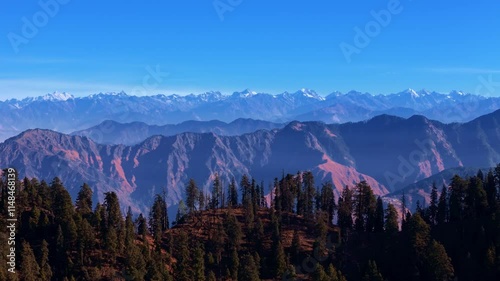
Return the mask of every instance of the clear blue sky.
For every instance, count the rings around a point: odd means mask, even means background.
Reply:
[[[227,93],[248,88],[261,92],[278,93],[306,88],[314,89],[324,95],[337,90],[345,92],[353,89],[376,94],[397,92],[406,88],[425,89],[447,92],[454,89],[474,92],[481,76],[500,82],[500,4],[499,0],[447,1],[401,0],[399,10],[359,53],[353,54],[349,63],[338,45],[344,42],[354,46],[355,26],[364,29],[373,18],[371,11],[386,10],[390,0],[340,1],[325,0],[291,1],[245,0],[219,17],[212,0],[155,1],[149,0],[140,1],[67,0],[53,16],[49,15],[46,25],[40,27],[31,39],[23,36],[24,17],[33,24],[33,17],[38,15],[38,25],[43,24],[43,10],[37,1],[4,1],[0,14],[0,99],[41,95],[55,91],[66,91],[78,96],[107,91],[129,91],[143,85],[142,79],[147,76],[146,65],[155,68],[158,64],[162,72],[168,72],[169,76],[153,87],[148,89],[148,93],[183,94],[217,90]],[[219,3],[228,3],[232,0],[220,0]],[[500,96],[500,85],[495,93]]]

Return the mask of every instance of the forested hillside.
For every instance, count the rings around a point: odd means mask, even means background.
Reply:
[[[432,200],[428,207],[421,206],[413,215],[404,208],[397,210],[391,203],[384,208],[381,198],[376,198],[371,187],[363,181],[353,186],[346,186],[336,199],[330,182],[316,182],[312,172],[282,175],[274,180],[272,195],[265,196],[262,185],[245,175],[239,181],[239,191],[235,179],[224,187],[215,173],[210,195],[201,191],[194,180],[190,181],[185,190],[186,197],[180,204],[175,221],[170,223],[166,212],[167,206],[164,194],[156,195],[150,213],[133,216],[128,206],[120,206],[117,195],[112,192],[105,193],[103,202],[92,202],[92,190],[87,184],[83,184],[74,203],[60,179],[55,177],[51,183],[27,178],[17,182],[16,204],[18,224],[16,236],[17,275],[10,273],[2,266],[0,272],[0,280],[228,280],[367,280],[494,280],[500,273],[500,206],[498,188],[500,181],[500,166],[494,171],[468,178],[456,177],[439,192],[436,186],[432,187]],[[6,229],[6,215],[7,186],[2,178],[0,185],[2,191],[0,228]],[[2,242],[0,262],[6,265],[7,243]],[[1,241],[7,241],[7,234],[3,231]]]

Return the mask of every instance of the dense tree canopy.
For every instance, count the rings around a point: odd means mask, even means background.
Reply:
[[[148,216],[133,214],[130,208],[125,213],[115,192],[104,193],[104,202],[92,202],[93,194],[91,186],[83,183],[74,203],[60,179],[55,177],[50,184],[36,179],[24,179],[18,182],[18,250],[20,255],[16,276],[0,268],[0,280],[284,280],[456,280],[494,280],[500,273],[500,210],[499,206],[500,166],[486,174],[480,173],[469,178],[453,177],[449,186],[444,186],[439,192],[436,183],[432,185],[429,200],[414,213],[403,204],[401,215],[395,205],[375,196],[370,186],[364,181],[339,190],[337,201],[334,186],[328,181],[317,186],[312,173],[283,174],[272,183],[269,198],[264,193],[264,185],[245,174],[239,182],[239,190],[235,179],[224,185],[218,176],[214,174],[212,188],[208,195],[199,190],[195,181],[191,179],[185,188],[186,203],[180,202],[174,226],[170,229],[165,195],[154,195]],[[6,184],[0,178],[1,204],[5,206]],[[6,263],[7,247],[2,244],[0,262]],[[0,217],[0,227],[6,228],[6,215],[4,210]]]

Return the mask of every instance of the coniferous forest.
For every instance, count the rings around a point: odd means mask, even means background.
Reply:
[[[496,280],[500,274],[500,202],[499,198],[500,166],[486,174],[480,172],[469,178],[453,177],[449,186],[432,186],[431,203],[418,204],[417,210],[407,210],[404,195],[401,207],[383,203],[382,199],[375,196],[370,186],[363,181],[351,186],[345,186],[337,197],[332,183],[316,181],[311,172],[282,175],[265,188],[265,184],[245,175],[238,182],[235,178],[225,187],[215,174],[211,190],[203,192],[192,179],[185,188],[185,200],[181,201],[174,221],[169,222],[164,194],[155,195],[149,214],[133,214],[129,206],[120,206],[119,199],[114,192],[104,193],[104,202],[93,202],[94,195],[90,186],[83,184],[74,202],[60,178],[55,178],[49,183],[35,179],[22,179],[16,183],[17,195],[16,274],[8,273],[5,266],[0,267],[0,280],[171,280],[188,281],[239,280],[243,281],[264,280],[300,280],[335,281],[354,280],[371,281],[394,280]],[[6,205],[7,187],[3,178],[0,182],[2,201],[0,227],[6,230],[7,222]],[[1,264],[7,264],[7,233],[1,231]]]

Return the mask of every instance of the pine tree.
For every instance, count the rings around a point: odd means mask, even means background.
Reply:
[[[355,209],[354,207],[355,227],[356,230],[362,232],[364,231],[369,232],[373,231],[375,216],[376,204],[376,200],[372,190],[370,186],[364,181],[359,182],[355,188],[354,201]]]
[[[238,195],[236,187],[236,185],[234,177],[231,180],[229,187],[228,196],[228,200],[229,206],[234,207],[238,205]]]
[[[77,244],[77,249],[79,253],[79,260],[80,264],[87,265],[87,260],[86,258],[94,247],[95,241],[95,235],[94,230],[86,218],[81,220],[78,239]]]
[[[295,230],[293,236],[290,251],[291,257],[294,262],[297,263],[299,262],[299,257],[301,249],[300,246],[300,238],[299,234],[297,230]]]
[[[383,203],[381,198],[380,195],[377,199],[376,206],[375,219],[374,232],[380,233],[384,231],[384,214]]]
[[[470,177],[464,200],[465,204],[464,212],[466,217],[473,220],[479,217],[486,215],[488,208],[487,193],[483,187],[483,183],[481,179],[477,177]]]
[[[275,277],[280,278],[286,272],[287,266],[286,261],[286,257],[283,246],[280,240],[273,242],[273,258],[274,262],[273,263],[273,267],[275,275]]]
[[[408,241],[410,248],[411,246],[412,251],[411,255],[419,260],[423,257],[426,248],[430,241],[430,227],[421,217],[419,213],[415,213],[408,222],[408,235],[409,241]]]
[[[55,219],[56,223],[60,224],[64,224],[71,220],[73,217],[74,212],[74,208],[71,197],[68,191],[64,187],[61,181],[56,177],[51,184],[52,204],[52,208],[51,206],[52,211],[56,214]]]
[[[449,210],[450,222],[459,221],[464,220],[465,193],[467,188],[467,185],[465,181],[456,174],[451,180],[450,189]]]
[[[128,249],[131,247],[135,246],[134,239],[135,241],[135,227],[134,225],[132,212],[130,206],[127,211],[125,222],[125,248]]]
[[[40,277],[40,268],[37,262],[32,249],[28,242],[23,241],[22,246],[21,254],[22,260],[20,267],[21,274],[22,280],[31,281],[38,281]]]
[[[389,203],[386,210],[385,219],[385,231],[388,235],[388,236],[392,237],[397,234],[399,230],[398,221],[398,216],[396,208],[393,205]]]
[[[439,205],[438,196],[438,192],[437,187],[435,182],[434,181],[432,185],[431,196],[429,210],[429,219],[432,225],[434,225],[437,223],[438,203]]]
[[[322,210],[328,214],[328,222],[330,225],[333,221],[335,208],[336,208],[335,197],[333,191],[333,185],[329,182],[322,184],[321,192],[320,195],[318,199],[319,199],[320,205],[318,209]]]
[[[208,279],[207,277],[208,281],[217,281],[215,273],[211,270],[210,272],[209,270]]]
[[[213,183],[212,190],[212,194],[211,198],[210,207],[212,209],[217,209],[221,203],[220,200],[219,201],[222,191],[222,189],[220,179],[217,173],[216,172],[215,177]]]
[[[161,195],[157,194],[154,201],[153,205],[150,210],[149,219],[149,223],[150,231],[156,243],[159,244],[161,241],[162,234],[168,229],[168,215],[166,209],[166,203]]]
[[[193,213],[196,209],[196,203],[199,197],[199,191],[194,179],[190,179],[188,184],[186,188],[186,205],[189,213]]]
[[[253,256],[249,254],[247,254],[242,257],[242,261],[240,265],[240,271],[238,275],[238,280],[241,281],[260,281],[258,267],[255,261]]]
[[[327,271],[328,281],[347,281],[345,277],[341,272],[341,271],[336,269],[333,264],[330,264]]]
[[[187,235],[183,230],[176,236],[176,240],[174,244],[176,248],[174,252],[174,257],[177,261],[175,269],[175,279],[181,281],[188,281],[192,280],[192,270],[190,260],[190,252],[188,242],[189,240]]]
[[[124,223],[119,202],[118,198],[115,192],[107,192],[103,194],[105,195],[104,202],[105,215],[107,224],[105,229],[108,230],[104,232],[105,241],[107,246],[111,251],[111,256],[113,260],[117,255],[121,253],[123,249],[124,235]]]
[[[425,267],[423,279],[432,281],[453,280],[454,273],[454,269],[450,258],[449,258],[443,245],[434,240],[432,240],[427,251],[425,259]]]
[[[200,210],[204,210],[206,208],[205,199],[205,195],[203,191],[203,190],[200,189],[198,193],[198,209]]]
[[[239,265],[240,265],[238,253],[236,249],[237,248],[233,248],[231,252],[230,262],[229,263],[230,275],[233,280],[238,280],[238,273]]]
[[[51,280],[51,279],[53,275],[50,264],[49,263],[49,251],[48,246],[49,246],[45,239],[42,242],[40,252],[39,259],[38,259],[40,267],[40,279],[43,280]]]
[[[485,188],[484,186],[487,196],[487,200],[490,212],[491,213],[495,213],[495,212],[498,208],[498,198],[497,200],[498,195],[497,188],[497,184],[499,177],[494,175],[492,170],[490,170],[487,175],[485,183]],[[496,172],[498,168],[498,165],[496,170],[495,168]]]
[[[444,184],[439,198],[438,208],[436,218],[437,224],[442,224],[446,222],[448,222],[449,216],[448,198],[446,185],[445,187]]]
[[[317,262],[315,266],[314,271],[312,274],[312,280],[315,281],[328,281],[329,278],[328,277],[322,265],[318,262]]]
[[[144,217],[142,213],[138,216],[138,217],[135,223],[137,228],[137,234],[141,236],[144,239],[148,232],[146,219]]]
[[[193,253],[192,262],[193,280],[205,281],[205,261],[204,256],[205,252],[201,244],[198,244]]]
[[[55,260],[54,264],[63,265],[65,266],[55,267],[56,271],[56,272],[53,273],[57,276],[66,276],[68,269],[70,265],[70,260],[68,256],[67,250],[65,246],[64,238],[63,233],[61,226],[62,225],[58,225],[56,233],[55,250]]]
[[[183,223],[182,222],[187,212],[187,208],[183,200],[180,200],[178,206],[177,214],[176,215],[175,224]]]
[[[250,200],[250,185],[251,185],[248,177],[245,173],[242,177],[240,184],[240,189],[242,197],[241,203],[242,202],[243,204],[246,200]]]
[[[349,188],[348,186],[345,186],[342,192],[342,194],[340,198],[339,196],[338,211],[338,225],[343,229],[351,229],[353,225],[352,214],[353,216],[353,193]]]
[[[84,217],[88,218],[88,215],[92,213],[92,199],[93,193],[89,186],[85,183],[84,183],[81,188],[77,196],[76,203],[76,211],[82,215],[82,217]]]
[[[239,249],[240,241],[242,238],[242,231],[240,226],[235,216],[230,212],[225,215],[225,216],[223,224],[225,233],[228,235],[228,242],[227,240],[228,249],[233,249],[237,250]]]
[[[314,185],[315,184],[314,179],[312,172],[308,171],[304,172],[302,176],[304,189],[303,187],[304,203],[304,215],[307,216],[312,216],[314,212],[314,202],[316,191]]]
[[[368,264],[367,270],[366,270],[362,280],[365,281],[384,281],[383,277],[382,276],[378,270],[377,266],[375,262],[375,261],[370,260]]]

